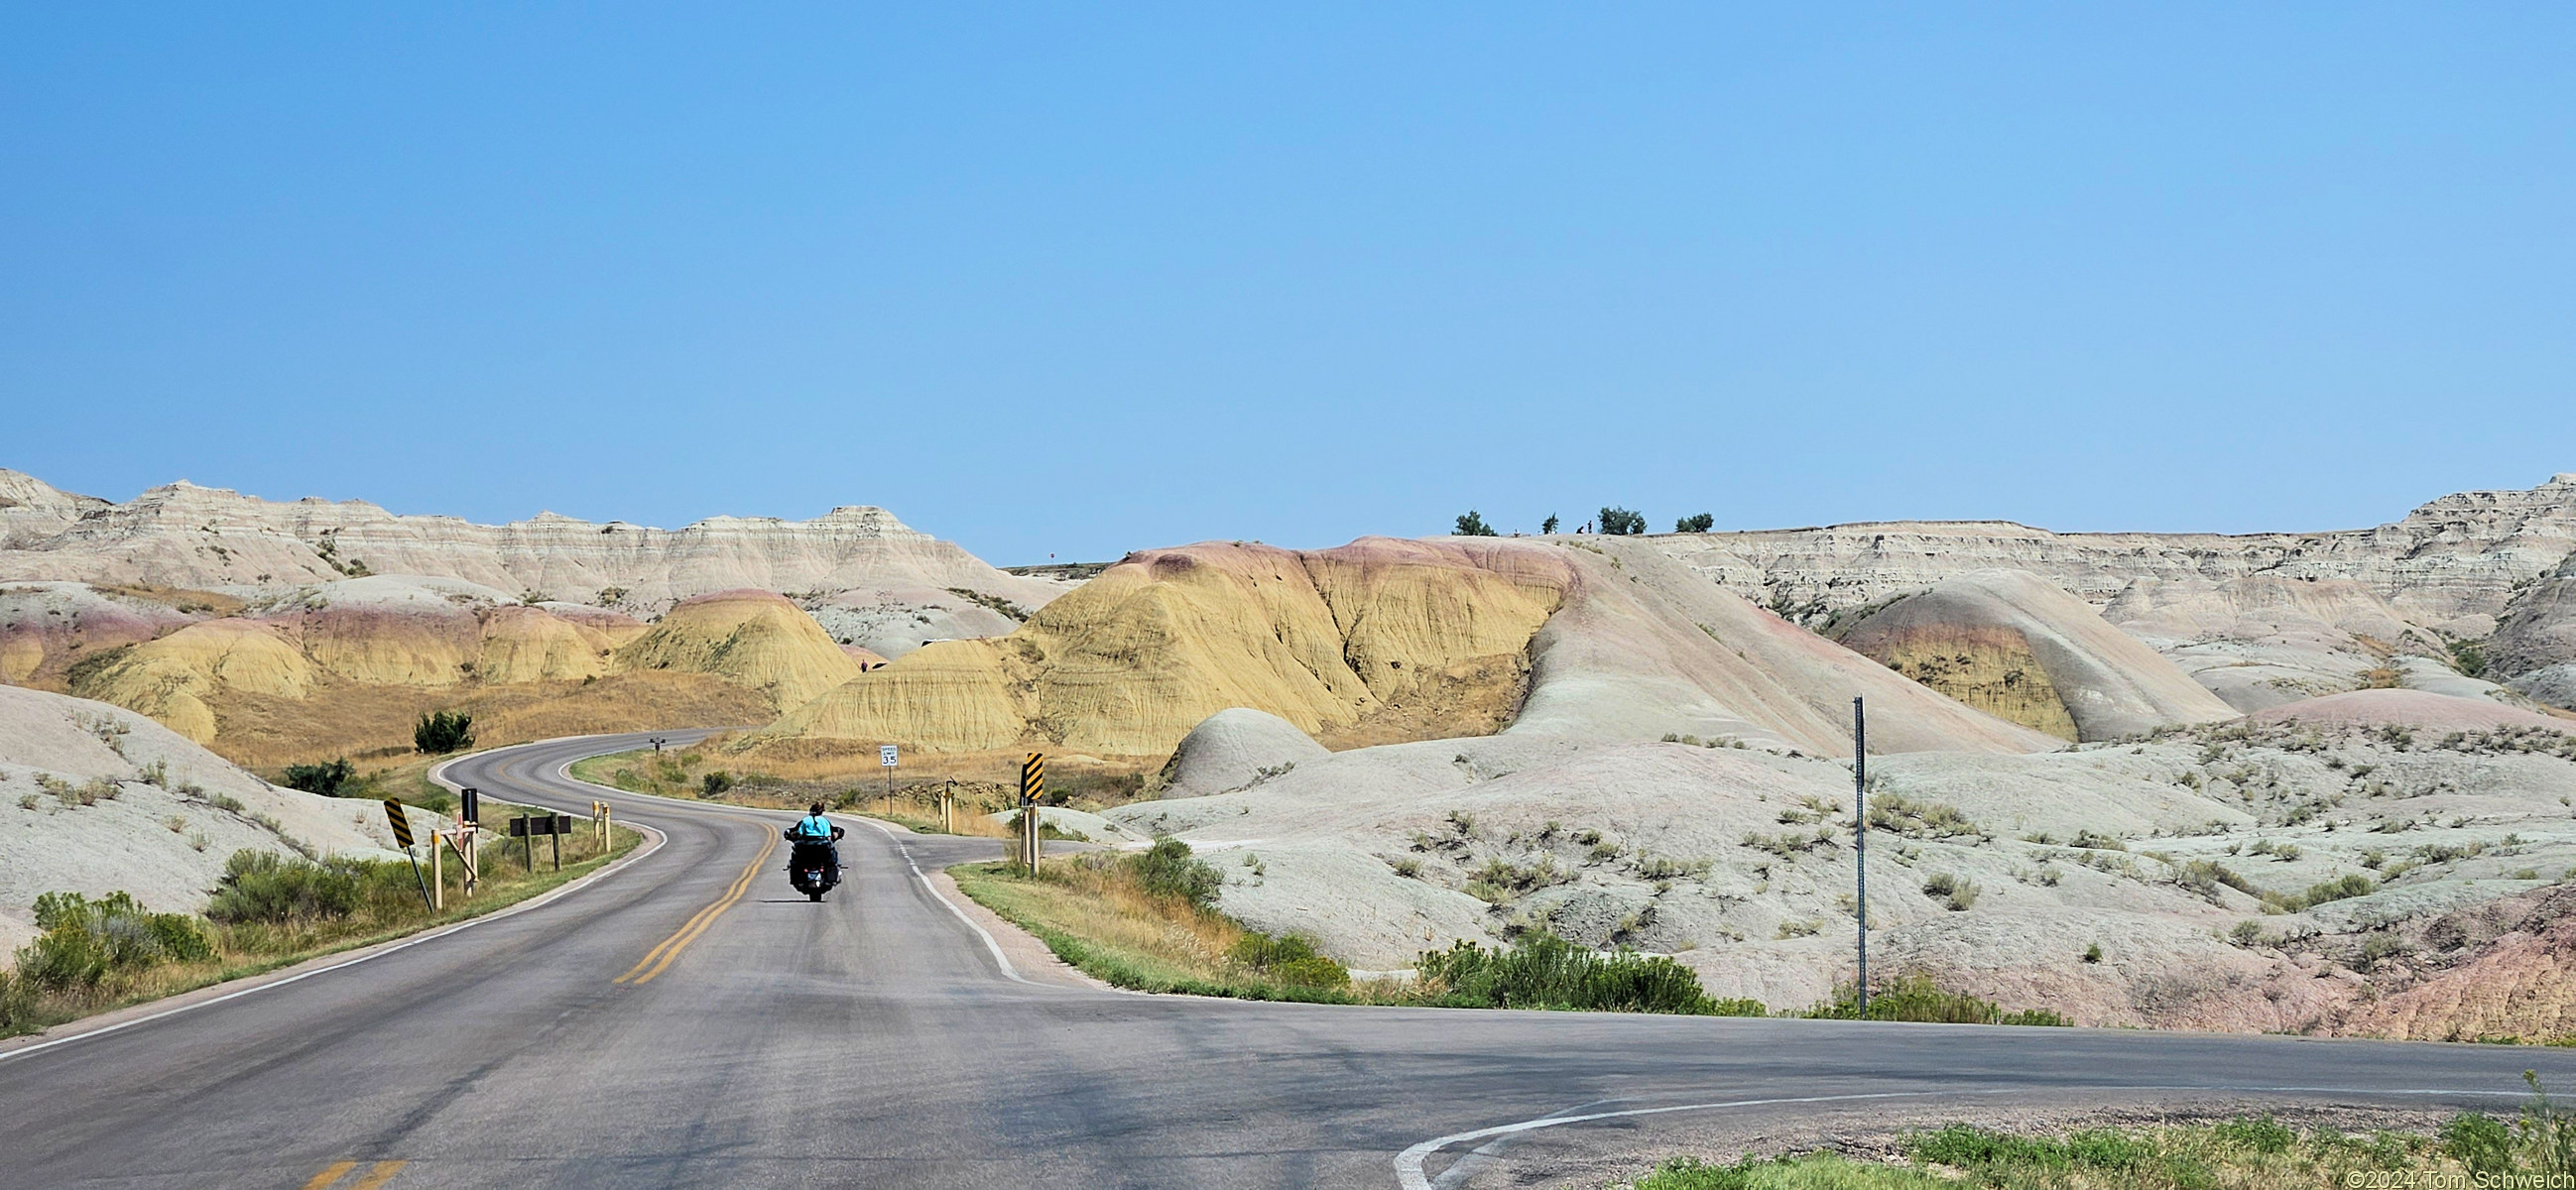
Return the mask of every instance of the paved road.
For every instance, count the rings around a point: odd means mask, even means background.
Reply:
[[[1260,1005],[1038,986],[1008,980],[982,941],[910,870],[998,853],[997,842],[850,831],[851,883],[817,906],[785,887],[782,851],[759,858],[789,818],[601,793],[555,775],[567,760],[636,742],[638,736],[533,744],[460,761],[450,776],[504,796],[578,810],[598,795],[668,839],[654,854],[548,905],[279,987],[50,1048],[0,1055],[0,1186],[267,1187],[538,1186],[1393,1187],[1417,1168],[1436,1184],[1509,1185],[1573,1151],[1645,1152],[1713,1119],[1788,1120],[1813,1113],[2208,1097],[2267,1087],[2286,1100],[2507,1105],[2526,1065],[2563,1080],[2576,1075],[2576,1053],[2516,1048],[2058,1030]],[[1424,1142],[1542,1116],[1723,1103],[1740,1105],[1617,1117],[1427,1150]],[[1824,1095],[1831,1103],[1740,1103]]]

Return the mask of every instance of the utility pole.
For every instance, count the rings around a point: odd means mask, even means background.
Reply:
[[[1866,1019],[1870,991],[1867,970],[1866,831],[1866,757],[1865,710],[1863,699],[1857,695],[1854,700],[1856,884],[1858,916],[1856,936],[1858,971],[1856,979],[1858,1014],[1861,1019]]]

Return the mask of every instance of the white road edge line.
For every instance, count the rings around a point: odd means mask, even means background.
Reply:
[[[2381,1089],[2330,1087],[2196,1086],[2021,1087],[1966,1091],[1889,1092],[1750,1099],[1542,1117],[1444,1136],[1412,1145],[1395,1158],[1394,1165],[1400,1190],[1433,1190],[1421,1167],[1432,1153],[1453,1144],[1574,1123],[1704,1110],[1776,1105],[2032,1093],[2036,1091],[2150,1092],[2179,1091],[2251,1094],[2272,1093],[2339,1094],[2373,1096],[2447,1096],[2521,1098],[2526,1092],[2441,1089]]]
[[[517,905],[369,950],[340,962],[128,1020],[1,1052],[0,1063],[59,1046],[105,1035],[273,989],[346,968],[442,938],[463,930],[530,911],[586,888],[658,850],[667,839],[662,832],[640,823],[625,824],[651,836],[650,842],[599,871]],[[443,776],[446,766],[468,757],[459,756],[434,767],[429,774],[432,780],[448,786]]]
[[[895,844],[912,874],[926,891],[980,938],[1004,975],[1011,980],[1029,986],[1044,986],[1022,976],[990,933],[945,896],[918,866],[908,850],[894,834],[893,828],[861,816],[858,821],[879,831]]]

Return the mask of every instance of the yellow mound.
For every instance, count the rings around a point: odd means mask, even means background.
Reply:
[[[607,674],[613,642],[599,630],[572,623],[532,607],[504,607],[494,609],[483,625],[481,648],[475,669],[476,676],[486,684],[578,680]]]
[[[1955,626],[1937,635],[1889,634],[1872,653],[1888,667],[1966,705],[2069,741],[2079,739],[2078,727],[2063,698],[2026,639],[2019,631],[1991,626]]]
[[[44,659],[44,650],[40,641],[32,636],[18,636],[0,642],[0,682],[15,684],[24,682],[40,668]]]
[[[907,744],[930,751],[978,751],[1024,742],[1136,757],[1167,751],[1209,714],[1232,707],[1263,709],[1317,735],[1347,728],[1413,699],[1469,689],[1491,693],[1496,684],[1461,682],[1460,675],[1499,667],[1513,674],[1532,635],[1555,609],[1568,580],[1560,569],[1514,573],[1484,567],[1453,544],[1367,539],[1339,549],[1304,553],[1256,545],[1213,543],[1134,554],[1048,606],[1008,637],[930,645],[789,712],[766,735]]]
[[[218,620],[193,625],[159,639],[134,646],[74,683],[73,694],[116,704],[152,717],[202,745],[216,737],[216,719],[206,700],[226,692],[301,700],[310,694],[316,674],[305,656],[268,627],[242,620]]]
[[[799,706],[860,675],[859,663],[843,652],[812,617],[780,595],[767,591],[739,590],[698,597],[675,606],[651,630],[615,652],[613,667],[621,671],[656,670],[712,674],[764,692],[778,709]]]
[[[460,614],[451,625],[445,619],[398,613],[334,612],[308,618],[304,630],[305,652],[315,664],[332,674],[370,685],[441,687],[454,685],[466,678],[464,666],[471,658],[471,619]]]

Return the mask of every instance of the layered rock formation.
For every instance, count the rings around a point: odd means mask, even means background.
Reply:
[[[397,574],[457,579],[526,598],[594,604],[649,616],[692,596],[745,587],[784,592],[865,592],[906,603],[959,604],[962,589],[1033,610],[1066,586],[1002,573],[958,547],[909,528],[881,508],[844,507],[811,521],[717,516],[674,531],[616,522],[598,524],[550,514],[492,527],[444,516],[398,516],[365,501],[279,503],[182,482],[154,489],[122,504],[66,495],[22,473],[0,470],[0,564],[0,580],[67,580],[229,590],[323,583],[353,574]]]
[[[810,522],[718,517],[675,531],[547,516],[488,527],[449,517],[393,515],[366,502],[272,502],[180,482],[120,504],[64,493],[21,473],[0,470],[0,682],[79,693],[142,711],[245,762],[272,763],[400,747],[412,716],[436,708],[476,709],[492,742],[524,732],[761,723],[931,639],[1004,633],[1071,584],[1005,574],[872,508],[844,508]]]
[[[1302,552],[1232,542],[1135,553],[1003,638],[932,645],[787,714],[759,746],[798,753],[863,752],[888,741],[938,752],[1044,746],[1108,755],[1161,758],[1205,717],[1232,706],[1258,709],[1332,745],[1484,734],[1507,725],[1510,733],[1605,740],[1705,735],[1826,753],[1850,750],[1850,698],[1868,696],[1879,748],[2026,751],[2054,746],[2049,739],[1961,706],[1711,586],[1644,543],[1597,539],[1366,539],[1338,549]]]
[[[2371,529],[2299,534],[2056,533],[2005,522],[1885,522],[1773,531],[1668,535],[1651,540],[1720,585],[1799,622],[1820,626],[1979,569],[2021,569],[2104,610],[2105,619],[2154,645],[2241,710],[2353,687],[2358,674],[2400,654],[2444,658],[2451,644],[2500,637],[2498,675],[2510,678],[2548,664],[2553,646],[2520,644],[2562,630],[2570,614],[2540,579],[2576,554],[2576,474],[2563,474],[2532,490],[2460,493],[2427,503],[2400,520]]]
[[[1842,644],[1967,705],[2070,741],[2114,739],[2163,727],[2233,718],[2239,713],[2147,645],[2107,623],[2085,602],[2022,571],[1983,571],[1952,579],[1879,610],[1839,636]]]
[[[1464,731],[1489,731],[1506,719],[1517,690],[1521,651],[1561,597],[1569,569],[1553,551],[1496,552],[1452,544],[1368,539],[1343,549],[1305,553],[1242,543],[1214,543],[1134,554],[1048,607],[1006,638],[934,643],[797,710],[775,725],[772,736],[844,741],[853,748],[887,741],[952,752],[1004,748],[1034,739],[1112,755],[1161,755],[1206,716],[1232,706],[1258,707],[1314,734],[1353,729],[1372,716],[1416,712]]]
[[[859,676],[860,663],[834,643],[813,619],[781,596],[769,591],[736,590],[698,597],[676,606],[646,633],[614,653],[615,667],[642,670],[670,670],[717,675],[764,693],[780,708],[796,708]]]
[[[471,710],[485,723],[484,741],[650,726],[734,725],[763,722],[859,674],[861,662],[784,597],[765,591],[726,592],[685,601],[652,626],[600,608],[510,602],[498,592],[452,579],[374,576],[269,592],[250,603],[155,590],[140,595],[64,582],[0,588],[0,660],[16,683],[48,686],[145,713],[187,737],[244,761],[267,764],[401,748],[413,717],[432,709]]]
[[[2576,554],[2548,576],[2534,580],[2512,599],[2485,651],[2489,664],[2500,673],[2514,677],[2557,666],[2576,664]]]

